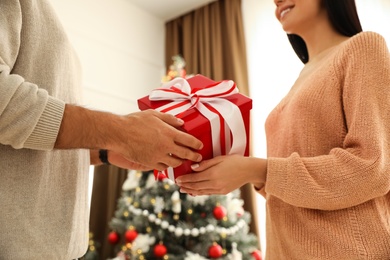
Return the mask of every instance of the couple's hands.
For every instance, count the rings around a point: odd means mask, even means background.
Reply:
[[[193,166],[194,173],[180,176],[176,179],[176,183],[180,186],[180,191],[184,193],[188,193],[192,195],[202,195],[227,194],[247,183],[252,183],[257,187],[261,187],[265,184],[267,168],[267,160],[253,157],[245,157],[237,155],[231,155],[227,156],[221,156],[202,162],[194,167]]]
[[[203,143],[191,135],[177,129],[185,123],[181,120],[171,115],[162,113],[152,110],[145,110],[145,111],[133,113],[125,116],[122,128],[126,134],[123,140],[123,144],[117,153],[122,155],[127,160],[139,166],[159,170],[163,170],[169,167],[176,167],[182,164],[183,160],[189,160],[197,162],[201,161],[202,157],[197,151],[203,147]]]

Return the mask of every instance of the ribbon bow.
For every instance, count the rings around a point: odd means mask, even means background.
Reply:
[[[178,77],[169,82],[165,83],[159,88],[153,90],[149,96],[150,100],[155,101],[170,100],[173,101],[156,109],[158,111],[168,113],[173,115],[177,115],[192,108],[195,108],[210,121],[211,127],[213,153],[213,157],[217,156],[222,154],[221,150],[221,146],[218,138],[221,132],[221,127],[219,113],[224,120],[227,127],[225,127],[226,134],[225,135],[227,142],[230,141],[230,130],[233,138],[231,145],[226,145],[226,149],[225,154],[239,154],[244,155],[247,141],[244,122],[239,108],[235,104],[223,98],[238,93],[238,90],[234,82],[230,80],[221,81],[207,86],[201,89],[192,89],[186,79]]]

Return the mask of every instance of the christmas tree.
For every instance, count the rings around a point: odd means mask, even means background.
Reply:
[[[186,68],[185,70],[186,63],[184,59],[181,55],[175,55],[173,56],[172,57],[172,63],[169,67],[167,73],[162,79],[161,81],[164,82],[168,82],[177,77],[187,78],[193,76],[191,75],[187,75]]]
[[[193,196],[179,192],[179,187],[172,181],[161,175],[156,178],[153,172],[145,172],[129,171],[127,180],[123,184],[123,195],[118,201],[118,206],[114,216],[109,224],[112,231],[108,237],[109,242],[116,245],[116,260],[128,259],[137,260],[151,260],[155,259],[186,260],[218,259],[223,260],[256,260],[261,259],[261,254],[257,246],[258,242],[257,237],[249,231],[250,214],[243,209],[243,202],[240,198],[240,191],[238,190],[222,196],[217,195],[207,196]]]
[[[96,249],[101,245],[95,241],[93,237],[93,233],[90,232],[89,235],[89,242],[88,249],[84,256],[81,257],[80,260],[97,260],[99,259],[99,255]]]

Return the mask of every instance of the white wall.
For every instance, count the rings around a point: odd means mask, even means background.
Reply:
[[[50,0],[62,21],[71,41],[79,55],[83,67],[84,81],[84,105],[91,108],[124,114],[138,110],[137,99],[148,94],[153,89],[159,86],[161,78],[165,72],[164,53],[164,21],[147,13],[125,0]]]
[[[84,107],[122,114],[138,111],[137,99],[149,94],[151,90],[159,86],[161,78],[166,72],[164,56],[165,32],[164,21],[147,13],[125,0],[50,0],[63,24],[73,45],[78,53],[83,67],[84,83]],[[90,197],[92,191],[93,169],[91,165],[89,191]]]

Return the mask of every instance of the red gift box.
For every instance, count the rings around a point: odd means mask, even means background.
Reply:
[[[195,107],[190,107],[176,116],[184,120],[185,123],[181,129],[197,138],[202,142],[204,146],[199,152],[202,156],[203,160],[210,159],[218,155],[228,154],[232,142],[245,142],[239,153],[245,156],[249,156],[249,141],[250,111],[252,108],[252,100],[246,96],[239,93],[230,94],[221,98],[233,103],[234,107],[238,107],[242,121],[238,124],[243,124],[242,129],[246,136],[234,136],[229,128],[225,124],[225,120],[221,115],[218,110],[214,108],[212,104],[205,104],[206,107],[214,113],[221,119],[219,124],[220,128],[218,131],[219,135],[213,143],[211,121],[205,116]],[[191,88],[191,94],[196,93],[201,90],[209,89],[212,93],[214,87],[219,83],[212,80],[202,75],[196,75],[186,80]],[[161,110],[161,108],[173,105],[174,99],[168,100],[159,100],[155,101],[150,100],[152,94],[138,100],[138,106],[140,110],[153,109]],[[170,179],[174,180],[175,178],[192,172],[191,166],[194,162],[186,160],[183,164],[175,168],[169,168],[165,173]],[[221,149],[215,155],[215,141],[220,147],[216,150]],[[175,103],[184,103],[180,101]],[[177,90],[174,86],[172,89]]]

